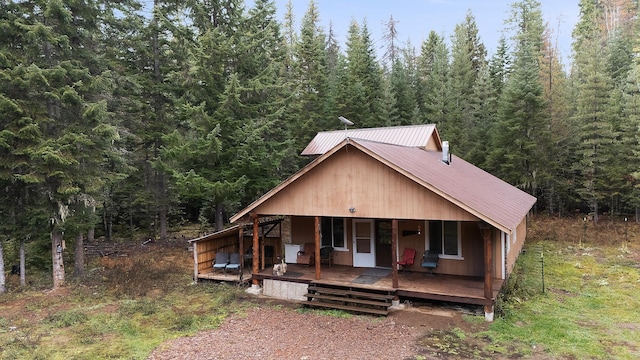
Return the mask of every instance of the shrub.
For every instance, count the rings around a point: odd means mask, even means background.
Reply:
[[[77,324],[82,323],[87,321],[88,317],[83,311],[75,309],[63,311],[48,315],[45,320],[50,323],[57,327],[69,327]]]

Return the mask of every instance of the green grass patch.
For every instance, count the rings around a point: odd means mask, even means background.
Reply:
[[[639,288],[640,284],[640,275],[634,251],[622,250],[613,245],[609,246],[545,240],[534,240],[534,244],[529,246],[519,259],[513,273],[498,302],[500,315],[488,330],[475,334],[488,340],[489,347],[513,356],[540,354],[553,358],[561,357],[587,359],[636,359],[640,354],[640,342],[637,336],[640,326],[637,311],[640,306]],[[542,293],[542,261],[539,248],[544,250],[544,277],[545,291]]]
[[[229,314],[242,312],[249,304],[243,301],[247,296],[242,289],[234,286],[207,284],[193,285],[190,279],[172,275],[164,282],[157,279],[147,285],[148,275],[136,279],[134,271],[126,271],[129,283],[126,288],[109,286],[80,286],[67,291],[60,295],[45,294],[41,291],[23,291],[11,300],[23,302],[22,311],[31,315],[33,319],[27,320],[18,314],[0,316],[0,359],[146,359],[152,350],[168,339],[191,335],[199,331],[217,328]],[[119,279],[125,275],[114,275],[115,270],[111,269],[104,273]],[[138,296],[142,293],[151,293],[158,288],[157,296]],[[161,269],[154,274],[162,274],[168,271]],[[146,260],[142,265],[151,264]]]
[[[335,309],[320,309],[306,308],[302,307],[304,308],[299,308],[294,311],[303,314],[311,313],[312,314],[316,314],[338,318],[351,318],[355,316],[354,314],[347,312],[343,310]]]

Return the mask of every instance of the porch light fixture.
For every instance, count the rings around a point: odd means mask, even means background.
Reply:
[[[404,230],[402,233],[403,236],[418,235],[422,234],[421,233],[421,225],[418,225],[418,226],[417,230]]]
[[[350,213],[355,213],[356,209],[355,207],[351,207],[348,209]]]

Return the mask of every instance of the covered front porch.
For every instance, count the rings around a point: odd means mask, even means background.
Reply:
[[[375,253],[373,246],[375,236],[373,220],[355,220],[352,229],[353,246],[349,250],[354,254],[352,264],[337,264],[345,266],[321,266],[320,250],[321,246],[321,216],[314,216],[311,227],[313,239],[311,244],[316,250],[311,252],[315,260],[310,262],[313,266],[309,267],[292,264],[285,275],[281,277],[274,276],[273,272],[256,262],[252,262],[252,288],[267,287],[266,295],[280,297],[278,293],[272,292],[271,286],[277,286],[277,292],[284,288],[284,298],[291,298],[288,293],[297,294],[297,299],[301,300],[310,284],[333,284],[348,288],[367,289],[374,291],[382,289],[387,293],[398,297],[415,298],[461,303],[483,305],[487,320],[492,322],[495,299],[504,281],[498,279],[494,267],[492,239],[495,228],[481,221],[473,223],[473,228],[480,232],[482,265],[484,276],[463,276],[444,272],[433,275],[422,271],[409,272],[400,272],[399,257],[397,253],[400,235],[399,220],[389,219],[389,239],[390,267],[368,263],[364,265],[356,264],[356,255],[362,251],[366,256]],[[256,249],[259,244],[259,215],[251,214],[253,222],[253,244]]]
[[[294,264],[289,264],[287,271],[283,276],[274,276],[271,266],[251,276],[253,280],[259,282],[266,280],[272,280],[310,285],[317,284],[323,284],[334,285],[351,288],[355,290],[372,290],[395,295],[402,299],[418,299],[442,301],[456,303],[480,305],[493,305],[504,281],[500,279],[493,279],[490,299],[485,298],[485,283],[484,278],[441,274],[430,274],[422,272],[404,271],[397,274],[398,287],[393,287],[393,271],[389,268],[356,268],[349,266],[335,265],[330,267],[323,265],[321,269],[321,279],[316,280],[316,267]]]

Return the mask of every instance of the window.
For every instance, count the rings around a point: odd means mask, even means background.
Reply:
[[[321,220],[321,242],[322,246],[331,246],[335,249],[340,250],[346,250],[345,239],[345,221],[343,218],[323,217]]]
[[[439,253],[442,258],[462,259],[461,241],[460,232],[460,222],[452,221],[429,221],[429,228],[428,232],[430,249]]]

